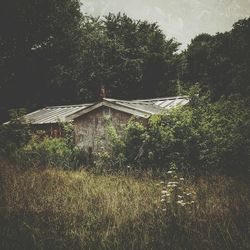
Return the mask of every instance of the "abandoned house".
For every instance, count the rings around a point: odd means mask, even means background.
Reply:
[[[59,122],[72,122],[74,127],[76,146],[87,149],[95,149],[97,146],[99,141],[105,139],[107,119],[111,121],[114,127],[119,130],[128,122],[131,117],[134,117],[146,125],[149,117],[155,114],[160,114],[172,108],[180,105],[184,105],[188,103],[188,98],[184,96],[178,96],[178,97],[136,100],[121,100],[105,98],[99,102],[91,104],[70,105],[62,106],[54,106],[46,107],[25,115],[26,122],[30,123],[34,130],[44,130],[52,136],[56,137],[60,135]]]

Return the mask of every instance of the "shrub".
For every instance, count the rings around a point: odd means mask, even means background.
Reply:
[[[70,162],[69,163],[71,151],[64,139],[60,138],[50,138],[46,137],[41,141],[37,136],[33,136],[30,142],[16,152],[16,163],[20,166],[32,167],[49,166],[55,166],[68,167]]]
[[[23,109],[20,109],[16,110],[11,110],[10,112],[10,116],[11,118],[9,122],[0,126],[0,156],[5,157],[12,157],[13,153],[19,148],[26,144],[29,140],[31,136],[29,128],[29,125],[24,123],[23,116],[25,114],[25,110]]]
[[[74,169],[86,164],[87,162],[87,154],[84,150],[77,148],[72,147],[68,143],[67,138],[54,138],[46,137],[42,139],[37,135],[33,135],[31,140],[25,145],[16,151],[15,157],[15,161],[18,166],[23,167],[30,167],[34,168],[43,167],[61,167],[65,169]]]
[[[123,133],[118,136],[119,140],[112,140],[114,151],[109,153],[110,157],[113,155],[115,159],[119,155],[123,155],[123,164],[128,165],[132,164],[138,167],[168,168],[172,163],[183,169],[223,169],[227,171],[236,170],[247,170],[250,154],[250,111],[247,100],[240,100],[237,96],[233,96],[227,99],[221,98],[217,103],[211,103],[208,96],[199,97],[193,94],[189,106],[174,108],[167,113],[162,115],[154,115],[149,119],[147,129],[136,120],[131,120],[125,128]],[[113,139],[115,133],[113,131]]]

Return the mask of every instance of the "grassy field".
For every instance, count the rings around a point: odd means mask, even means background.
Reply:
[[[51,169],[39,170],[18,171],[2,163],[1,174],[0,243],[0,249],[246,249],[250,247],[249,223],[250,219],[250,188],[247,182],[235,178],[217,175],[189,180],[185,178],[181,185],[183,189],[190,190],[195,193],[193,206],[181,206],[173,208],[173,204],[166,203],[163,208],[161,194],[165,184],[160,184],[160,179],[151,178],[149,173],[136,178],[132,175],[97,175],[84,171],[67,171]]]

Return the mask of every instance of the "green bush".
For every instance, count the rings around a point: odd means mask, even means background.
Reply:
[[[12,157],[13,154],[16,150],[24,145],[29,141],[31,136],[30,132],[29,127],[28,125],[24,123],[23,119],[21,117],[25,114],[25,110],[24,109],[21,109],[17,110],[11,110],[10,113],[11,120],[7,123],[4,124],[0,126],[0,156],[5,157]]]
[[[16,160],[17,164],[21,165],[25,165],[27,167],[32,166],[30,167],[51,166],[58,166],[65,167],[69,165],[71,150],[66,143],[64,139],[60,138],[52,138],[46,137],[42,140],[34,136],[33,136],[30,142],[16,152]]]
[[[33,135],[31,140],[24,146],[17,150],[15,156],[15,160],[16,164],[22,167],[30,167],[34,168],[43,167],[61,167],[65,169],[69,169],[76,168],[87,163],[87,156],[86,152],[78,148],[72,147],[68,142],[67,138],[54,138],[46,137],[42,139],[39,136]]]
[[[227,99],[221,98],[217,103],[211,103],[208,96],[198,97],[196,94],[191,97],[190,105],[173,109],[163,115],[157,115],[150,117],[147,129],[137,121],[131,120],[128,124],[118,140],[112,140],[114,149],[113,158],[116,160],[118,155],[123,155],[123,165],[134,165],[138,167],[167,168],[172,164],[184,169],[199,169],[203,168],[208,169],[240,170],[247,170],[250,153],[250,110],[246,100],[241,100],[236,96]],[[115,139],[114,133],[110,136]],[[123,146],[117,146],[118,144]]]
[[[232,169],[236,168],[239,169],[247,169],[250,158],[250,110],[246,101],[232,97],[229,99],[222,99],[214,104],[208,104],[200,121],[198,132],[200,136],[199,146],[200,150],[200,160],[204,166],[212,167],[215,166],[221,166],[225,168]]]

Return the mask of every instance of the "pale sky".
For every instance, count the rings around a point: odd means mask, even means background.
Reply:
[[[203,33],[215,34],[217,32],[222,32],[230,30],[232,27],[233,23],[240,19],[250,16],[250,0],[82,0],[82,12],[88,14],[95,16],[101,16],[110,13],[119,13],[117,12],[126,13],[130,18],[145,20],[152,22],[157,22],[168,38],[175,37],[177,41],[182,43],[181,49],[185,48],[196,35]]]

